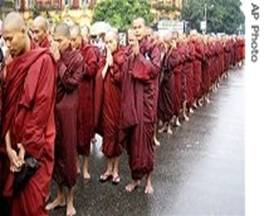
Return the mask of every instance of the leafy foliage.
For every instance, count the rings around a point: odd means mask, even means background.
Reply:
[[[151,7],[147,0],[126,0],[128,1],[120,0],[105,0],[100,2],[96,5],[93,17],[93,22],[100,21],[104,21],[109,23],[113,26],[121,30],[127,30],[130,26],[133,19],[137,17],[141,17],[145,18],[145,19],[148,24],[152,23],[154,19],[154,15],[151,11]]]
[[[198,0],[200,1],[194,0],[189,0],[184,6],[182,12],[182,19],[189,21],[190,26],[191,28],[200,29],[200,21],[203,21],[205,16],[205,5],[207,5],[207,28],[208,32],[224,32],[228,34],[238,33],[237,32],[240,26],[244,24],[245,18],[243,13],[240,8],[241,4],[240,0]]]

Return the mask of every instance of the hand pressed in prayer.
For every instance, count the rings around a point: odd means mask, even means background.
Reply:
[[[113,64],[113,58],[110,50],[108,48],[107,51],[107,59],[106,60],[109,66],[112,66]]]
[[[51,48],[50,49],[53,56],[56,62],[57,61],[60,59],[60,53],[57,45],[53,40],[51,43]]]
[[[135,43],[132,48],[134,56],[137,56],[139,54],[140,50],[138,41],[136,42]]]

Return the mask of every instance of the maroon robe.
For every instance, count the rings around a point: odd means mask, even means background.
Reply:
[[[210,75],[211,59],[209,43],[206,43],[204,47],[204,59],[202,63],[202,77],[201,90],[201,94],[204,95],[209,93],[210,87],[211,86],[210,79]]]
[[[9,170],[10,164],[6,154],[1,154],[1,160],[2,166],[5,170],[1,174],[1,193],[4,191],[3,195],[10,201],[10,215],[15,216],[19,215],[23,216],[48,215],[44,208],[44,202],[49,191],[49,186],[51,179],[54,162],[55,123],[54,116],[55,95],[56,69],[55,64],[48,50],[40,48],[35,48],[13,59],[11,63],[7,66],[7,74],[4,87],[3,108],[3,125],[1,133],[1,140],[3,141],[8,129],[10,132],[13,148],[17,149],[16,143],[22,143],[26,151],[26,157],[31,156],[35,158],[40,162],[40,166],[37,171],[30,179],[23,191],[13,195],[13,186],[14,174]],[[1,142],[1,153],[5,152],[5,144]]]
[[[158,92],[158,88],[161,59],[159,50],[156,44],[150,43],[147,39],[143,39],[140,44],[140,54],[135,58],[132,53],[124,66],[124,78],[122,84],[121,115],[120,126],[122,130],[121,142],[125,142],[129,157],[129,161],[132,177],[134,180],[139,179],[153,171],[154,165],[154,126],[156,119]]]
[[[153,171],[154,167],[154,139],[153,141],[154,131],[153,122],[150,121],[151,113],[149,113],[149,106],[152,106],[153,100],[148,99],[151,95],[149,89],[153,87],[151,77],[152,73],[152,69],[149,63],[141,53],[136,57],[130,56],[124,67],[124,76],[122,82],[122,100],[120,114],[121,112],[121,117],[120,122],[122,143],[126,146],[129,158],[129,165],[131,170],[132,178],[135,180],[140,179],[145,175]]]
[[[193,46],[190,45],[190,43],[186,43],[184,44],[185,48],[185,61],[183,67],[184,84],[185,98],[187,101],[187,106],[190,107],[192,106],[194,100],[193,93],[193,64],[194,54],[194,50]]]
[[[193,62],[194,79],[193,80],[193,95],[195,99],[198,99],[201,95],[201,91],[202,73],[202,62],[204,57],[204,53],[203,46],[202,46],[200,41],[196,41],[196,39],[193,43],[195,50],[195,58]]]
[[[90,45],[82,45],[81,50],[82,55],[84,58],[87,68],[85,72],[81,83],[79,89],[79,95],[78,118],[78,144],[77,148],[78,154],[83,155],[89,156],[90,152],[90,142],[94,135],[94,131],[95,127],[94,122],[94,115],[95,115],[94,111],[95,107],[94,103],[95,89],[95,79],[96,73],[98,69],[98,62],[99,58],[98,54],[99,50],[95,47]]]
[[[48,39],[48,37],[45,37],[41,43],[40,42],[39,47],[46,48],[50,48],[50,43]]]
[[[57,183],[64,186],[71,187],[75,186],[77,175],[76,161],[77,151],[77,116],[79,100],[78,95],[78,88],[81,82],[86,66],[83,57],[79,51],[72,51],[70,47],[62,55],[60,60],[57,65],[58,67],[57,98],[56,105],[56,120],[57,132],[55,150],[55,157],[54,178]]]
[[[175,87],[176,87],[175,83],[174,70],[176,66],[177,62],[176,49],[172,48],[170,48],[170,50],[165,54],[162,66],[162,71],[163,75],[162,78],[159,92],[158,109],[158,118],[164,122],[169,122],[172,118],[175,112],[176,96],[175,92],[176,94]]]
[[[118,48],[113,54],[113,65],[109,67],[106,75],[103,81],[103,91],[102,108],[101,106],[102,114],[102,120],[103,138],[102,151],[107,158],[112,158],[120,156],[122,153],[122,147],[120,143],[119,134],[120,114],[119,110],[121,105],[121,84],[122,68],[126,58],[126,52],[123,48]],[[104,66],[104,63],[99,71],[101,72]]]
[[[148,112],[149,113],[146,117],[150,123],[154,123],[156,122],[157,114],[158,98],[159,90],[159,82],[161,66],[161,53],[158,44],[154,43],[154,41],[150,41],[146,38],[144,38],[140,43],[140,52],[145,58],[149,64],[149,68],[150,67],[152,72],[151,75],[151,81],[150,79],[151,84],[149,87],[148,91],[149,95],[149,99],[151,103],[149,103]]]

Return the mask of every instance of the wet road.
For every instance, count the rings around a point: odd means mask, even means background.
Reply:
[[[134,216],[197,216],[207,216],[211,215],[232,216],[244,215],[244,128],[243,124],[244,104],[244,83],[242,71],[230,72],[228,80],[224,81],[218,91],[212,95],[212,103],[197,110],[191,117],[189,122],[185,122],[181,128],[174,129],[174,135],[164,134],[160,136],[161,146],[157,151],[155,172],[153,182],[155,191],[153,195],[145,195],[143,186],[129,195],[124,189],[130,178],[126,155],[124,154],[121,161],[121,182],[118,186],[114,186],[110,183],[100,184],[97,179],[104,169],[105,161],[99,149],[99,143],[93,148],[90,166],[90,171],[93,179],[87,185],[80,180],[77,187],[76,198],[77,216],[121,216],[125,215]],[[55,216],[65,215],[65,209],[54,210],[50,215]],[[53,187],[53,198],[54,196],[54,185]]]

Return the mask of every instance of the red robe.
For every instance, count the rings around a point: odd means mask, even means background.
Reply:
[[[162,68],[163,77],[162,78],[159,92],[158,109],[158,118],[164,122],[169,122],[172,118],[175,112],[175,106],[176,102],[175,100],[177,99],[176,94],[175,87],[176,87],[175,83],[174,70],[176,66],[177,62],[176,49],[172,48],[165,54],[164,58]]]
[[[185,61],[183,67],[184,85],[185,98],[187,101],[187,106],[190,107],[192,106],[194,100],[193,91],[193,69],[194,51],[194,47],[189,44],[191,43],[186,43],[184,44],[185,48]]]
[[[193,41],[193,43],[195,50],[195,58],[193,62],[194,79],[193,82],[193,94],[194,98],[198,99],[201,95],[201,91],[202,73],[202,63],[204,56],[204,52],[203,47],[200,41]]]
[[[44,39],[39,45],[39,47],[45,48],[49,48],[50,47],[50,43],[48,39],[48,37],[44,38]]]
[[[175,109],[175,113],[178,117],[179,112],[182,107],[183,103],[186,99],[186,90],[185,86],[186,78],[185,74],[183,72],[184,65],[186,60],[186,49],[184,44],[180,43],[178,43],[177,46],[177,54],[179,61],[175,68],[175,82],[176,88],[175,86],[176,92],[180,92],[179,93],[179,95],[180,103],[178,107],[176,104]],[[175,94],[178,95],[177,93]],[[178,88],[178,91],[177,90]]]
[[[1,138],[3,141],[7,131],[9,130],[11,136],[13,148],[17,148],[16,144],[21,142],[24,146],[26,151],[26,156],[32,156],[39,160],[41,164],[35,175],[31,177],[24,190],[17,194],[13,194],[13,185],[14,175],[9,170],[9,161],[5,154],[1,154],[1,160],[2,166],[5,170],[1,174],[1,194],[4,191],[3,195],[8,198],[11,204],[10,209],[10,215],[32,216],[39,215],[41,216],[48,215],[44,208],[44,201],[49,191],[49,187],[54,163],[54,151],[55,129],[54,111],[55,99],[55,90],[56,72],[55,64],[48,50],[40,48],[36,48],[31,50],[20,56],[13,59],[11,63],[7,66],[7,74],[4,89],[3,125],[1,133]],[[4,153],[5,146],[2,142],[1,147],[1,152]]]
[[[153,122],[150,121],[152,116],[149,112],[149,107],[153,105],[153,95],[150,90],[152,87],[152,82],[151,78],[152,74],[152,69],[148,60],[141,54],[136,57],[130,56],[127,62],[125,63],[124,68],[122,84],[121,114],[120,125],[121,129],[121,141],[127,150],[129,158],[129,165],[131,170],[132,178],[135,180],[140,179],[145,175],[153,171],[154,165],[154,144],[153,140],[154,132]]]
[[[208,94],[210,89],[211,84],[210,75],[211,59],[210,50],[210,46],[208,42],[204,47],[204,59],[202,63],[202,77],[201,90],[201,94],[203,95]]]
[[[94,135],[94,131],[95,127],[94,122],[94,111],[95,107],[94,103],[95,89],[95,79],[96,73],[98,69],[98,54],[99,50],[95,47],[90,45],[83,45],[81,48],[81,52],[86,64],[87,68],[84,75],[81,83],[79,89],[79,96],[78,119],[78,147],[77,145],[78,154],[83,155],[89,156],[90,152],[90,142]]]
[[[159,82],[161,66],[161,53],[158,44],[154,43],[154,41],[150,41],[146,38],[144,38],[140,43],[140,52],[145,58],[149,64],[149,68],[150,66],[152,73],[150,79],[151,85],[148,90],[149,95],[149,99],[152,103],[149,103],[148,111],[148,115],[146,117],[150,123],[154,123],[156,122],[157,112],[158,101],[159,87]]]
[[[119,134],[120,114],[119,109],[120,111],[121,95],[121,82],[120,84],[122,73],[122,66],[125,61],[126,57],[126,52],[123,48],[118,48],[118,50],[113,53],[113,65],[109,67],[106,75],[103,81],[103,90],[102,94],[103,94],[101,110],[102,116],[103,141],[102,147],[102,151],[107,158],[112,158],[120,156],[122,152],[122,147],[119,141]],[[99,71],[100,75],[104,65],[103,63]]]
[[[86,69],[85,63],[83,57],[79,51],[73,51],[69,48],[68,50],[64,52],[60,60],[57,65],[58,67],[57,98],[56,105],[56,120],[57,132],[55,150],[55,157],[54,178],[57,183],[64,186],[71,187],[75,186],[77,175],[76,163],[77,149],[77,116],[79,99],[78,96],[78,88],[82,80],[83,74]]]

